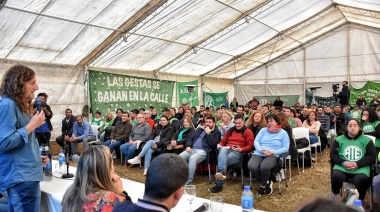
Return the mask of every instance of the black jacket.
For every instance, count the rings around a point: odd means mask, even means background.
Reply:
[[[207,153],[211,150],[216,149],[217,146],[221,139],[221,134],[217,127],[214,127],[214,130],[207,134],[203,137],[202,141],[203,151],[204,149]],[[185,148],[190,147],[192,148],[194,144],[200,135],[204,130],[203,128],[199,127],[195,132],[188,140],[186,143]]]
[[[68,135],[70,137],[72,136],[73,130],[73,126],[76,121],[76,120],[75,116],[72,116],[69,121],[70,122],[66,122],[66,118],[65,117],[62,121],[62,125],[61,130],[63,136]]]
[[[339,103],[342,105],[349,105],[350,93],[350,88],[349,90],[348,86],[344,86],[341,91],[342,92],[339,92],[337,96],[339,99]]]
[[[182,134],[182,140],[179,141],[177,140],[180,133],[183,129],[180,129],[173,135],[171,140],[176,140],[177,142],[177,144],[186,144],[186,143],[188,140],[195,132],[194,128],[191,128],[189,129]]]
[[[161,124],[159,124],[150,135],[148,139],[149,140],[153,140],[159,135],[160,135],[160,139],[159,142],[156,143],[158,147],[158,148],[165,147],[171,143],[171,139],[174,133],[174,131],[173,127],[169,124],[164,127],[163,128]]]

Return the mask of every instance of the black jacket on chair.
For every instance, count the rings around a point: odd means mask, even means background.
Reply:
[[[173,127],[169,124],[163,127],[161,124],[159,124],[150,135],[148,139],[149,140],[153,140],[159,135],[160,135],[160,139],[159,142],[156,143],[158,148],[165,147],[171,143],[171,139],[174,133],[174,131]]]

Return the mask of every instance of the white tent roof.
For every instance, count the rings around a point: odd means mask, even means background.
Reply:
[[[380,2],[376,0],[225,0],[104,0],[60,0],[56,1],[40,0],[18,0],[4,1],[6,5],[0,5],[0,59],[20,60],[45,63],[75,65],[87,65],[91,68],[132,70],[137,71],[153,71],[189,75],[198,75],[234,79],[249,72],[261,69],[265,64],[278,57],[304,45],[325,34],[346,24],[362,25],[376,28],[380,28]]]

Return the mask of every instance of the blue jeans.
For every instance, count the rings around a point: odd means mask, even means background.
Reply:
[[[137,149],[137,145],[136,144],[131,146],[130,143],[131,142],[126,142],[126,143],[120,146],[120,149],[122,153],[126,158],[127,160],[132,159]]]
[[[159,148],[155,149],[151,148],[155,142],[154,140],[149,140],[145,145],[139,155],[140,157],[144,157],[145,155],[144,164],[144,169],[148,169],[149,166],[152,158],[152,154],[157,151],[160,152],[161,152],[161,148]]]
[[[217,171],[219,172],[226,173],[227,166],[235,164],[240,162],[243,154],[241,152],[237,152],[231,149],[223,148],[222,148],[219,150],[218,159]],[[221,187],[223,187],[223,180],[217,180],[217,185]]]
[[[310,144],[313,144],[318,143],[318,137],[314,134],[309,134]],[[306,151],[305,153],[307,158],[310,160],[311,160],[311,153],[310,151]]]
[[[111,142],[109,139],[108,141],[104,142],[103,145],[107,146],[110,148],[110,152],[112,155],[113,150],[121,145],[121,141],[116,141],[112,143]]]
[[[184,160],[188,162],[189,166],[189,176],[187,182],[187,183],[191,183],[193,180],[193,179],[196,169],[197,164],[201,163],[202,161],[206,159],[207,155],[206,151],[205,151],[202,149],[192,149],[192,151],[191,152],[183,151],[179,156],[183,158]]]
[[[31,182],[29,181],[27,182],[22,182],[12,187],[7,189],[8,197],[9,197],[8,202],[8,212],[36,211],[40,211],[41,198],[40,183],[39,181],[35,181]]]

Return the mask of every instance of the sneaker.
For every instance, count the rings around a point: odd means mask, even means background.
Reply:
[[[356,188],[355,190],[353,189],[349,189],[346,193],[346,195],[342,201],[344,203],[347,205],[352,206],[355,199],[358,199],[358,195],[356,191]]]
[[[265,188],[266,192],[266,193],[268,196],[272,194],[273,190],[273,189],[272,187],[273,183],[270,179],[269,183],[267,183]]]
[[[215,174],[215,178],[218,180],[225,180],[226,178],[225,174],[224,176],[222,172],[218,172]]]
[[[76,154],[75,153],[72,157],[72,161],[76,163],[78,163],[79,160],[79,156]]]
[[[144,169],[143,176],[146,176],[147,173],[147,169]]]
[[[217,193],[221,191],[222,191],[223,187],[221,187],[217,185],[213,187],[208,189],[209,192],[213,193]]]
[[[139,160],[137,156],[133,158],[129,160],[128,159],[128,163],[132,165],[136,164],[140,164],[141,160],[140,158]]]
[[[260,186],[258,193],[258,196],[261,196],[265,194],[265,189],[267,188],[263,187]]]

